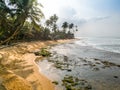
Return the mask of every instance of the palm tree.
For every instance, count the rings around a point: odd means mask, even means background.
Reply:
[[[51,23],[51,21],[50,20],[46,20],[45,24],[46,24],[47,27],[49,27]]]
[[[68,22],[64,22],[62,26],[64,32],[66,32],[66,30],[68,27]]]
[[[55,13],[53,16],[51,16],[48,20],[47,19],[45,23],[47,27],[55,33],[56,33],[57,29],[57,27],[58,27],[56,23],[57,23],[58,17]]]
[[[40,25],[39,27],[38,22],[40,22],[41,18],[44,16],[40,9],[39,7],[38,9],[38,5],[41,6],[43,5],[39,4],[38,4],[36,0],[7,0],[8,1],[6,4],[6,0],[2,0],[0,2],[0,34],[3,31],[8,32],[8,35],[7,36],[9,37],[3,38],[5,40],[2,40],[0,44],[3,44],[10,41],[12,39],[20,32],[23,27],[25,22],[28,21],[30,21],[30,23],[34,29],[38,30],[39,28],[40,30]],[[5,21],[4,26],[2,26],[3,22],[4,21]],[[5,28],[5,26],[9,27],[10,28]],[[2,34],[4,34],[3,32]],[[1,19],[2,18],[4,19]]]
[[[78,31],[78,26],[76,24],[75,28],[76,26],[76,31]]]
[[[69,33],[72,28],[73,30],[74,25],[72,22],[70,25],[69,23]]]
[[[54,23],[56,23],[58,19],[58,17],[55,13],[54,15],[50,17],[50,20]]]

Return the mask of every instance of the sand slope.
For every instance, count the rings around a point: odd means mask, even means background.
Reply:
[[[7,90],[54,90],[54,86],[49,79],[48,79],[43,75],[39,72],[39,69],[35,62],[36,57],[33,52],[43,47],[54,44],[69,42],[71,40],[59,40],[57,41],[47,41],[43,42],[39,41],[27,42],[22,43],[12,46],[4,48],[3,47],[0,51],[0,90],[2,89],[2,90],[6,89]]]

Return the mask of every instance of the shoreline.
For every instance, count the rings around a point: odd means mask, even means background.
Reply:
[[[49,57],[38,63],[39,67],[41,70],[41,72],[49,78],[51,79],[51,81],[55,82],[56,86],[56,90],[64,90],[65,88],[70,89],[68,88],[73,89],[73,88],[77,90],[83,88],[88,88],[85,90],[93,90],[91,89],[100,90],[119,90],[120,88],[119,84],[120,82],[120,62],[118,61],[120,57],[120,54],[113,53],[97,49],[90,47],[77,45],[76,42],[74,42],[72,43],[57,45],[51,48],[50,51],[52,53],[51,57]]]
[[[46,77],[40,72],[38,66],[35,61],[37,57],[37,56],[34,55],[34,51],[39,50],[41,48],[51,45],[60,44],[70,42],[76,39],[70,39],[66,40],[50,41],[41,41],[25,42],[18,44],[17,45],[8,47],[1,49],[0,54],[0,62],[2,63],[1,65],[3,66],[0,75],[0,89],[1,87],[7,90],[49,90],[54,90],[54,84]],[[41,58],[42,60],[42,57],[38,57],[39,59]]]

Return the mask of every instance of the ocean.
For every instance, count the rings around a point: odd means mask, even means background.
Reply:
[[[120,53],[120,37],[78,37],[80,40],[76,42],[78,44],[82,46],[92,46],[94,48],[103,50],[117,53]]]
[[[79,37],[78,39],[74,40],[69,43],[60,44],[52,46],[49,51],[52,53],[51,56],[46,58],[38,63],[38,64],[40,68],[40,72],[42,73],[53,82],[58,82],[58,85],[55,86],[55,90],[68,90],[66,85],[66,83],[77,90],[120,90],[120,38],[115,38],[91,37]],[[72,83],[72,84],[68,82],[64,82],[64,78],[65,79],[69,77],[72,77],[72,80],[79,79],[79,81],[73,81],[78,83],[76,84],[78,85]],[[68,89],[71,90],[73,89]]]

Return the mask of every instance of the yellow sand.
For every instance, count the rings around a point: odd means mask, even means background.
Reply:
[[[57,41],[48,41],[42,42],[44,41],[38,41],[26,42],[18,44],[14,46],[9,47],[1,49],[0,52],[0,60],[1,64],[0,73],[0,84],[3,86],[8,90],[54,90],[54,84],[53,86],[52,82],[39,72],[39,69],[35,62],[36,57],[37,58],[39,58],[35,56],[33,52],[43,47],[54,44],[69,42],[71,40],[59,40]],[[42,57],[38,57],[40,58],[42,58]]]

